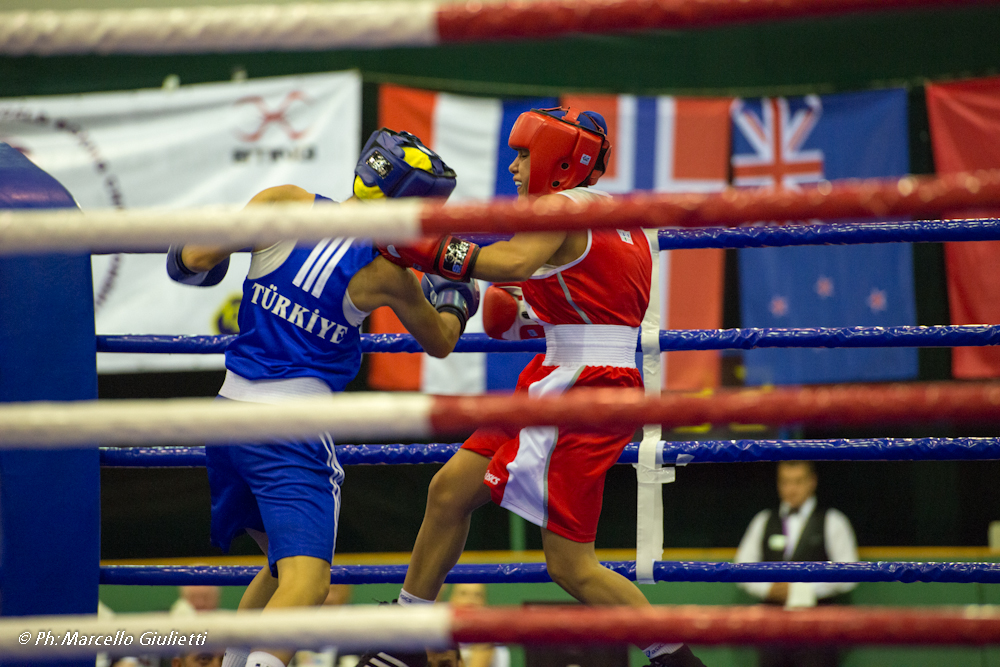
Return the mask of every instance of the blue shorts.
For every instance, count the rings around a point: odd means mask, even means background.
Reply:
[[[274,440],[267,444],[207,446],[207,467],[211,493],[211,542],[228,553],[232,539],[247,529],[265,532],[268,538],[268,561],[272,575],[277,576],[277,560],[293,556],[311,556],[332,562],[335,545],[344,473],[336,458],[333,440],[327,433],[306,441]]]

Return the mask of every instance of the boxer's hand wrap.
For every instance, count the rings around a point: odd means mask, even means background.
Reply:
[[[439,239],[423,239],[406,245],[400,244],[376,244],[380,253],[390,261],[404,267],[412,267],[423,272],[438,275],[454,281],[466,282],[470,280],[480,249],[479,245],[448,235]]]
[[[531,318],[527,311],[527,307],[523,300],[521,288],[515,284],[508,285],[493,285],[488,287],[483,298],[483,319],[484,329],[489,337],[500,340],[519,340],[544,338],[544,329],[538,321]]]
[[[480,299],[480,292],[476,281],[462,282],[452,281],[442,277],[429,274],[425,274],[420,282],[425,296],[438,312],[451,312],[460,320],[461,330],[464,333],[467,322],[478,310]]]
[[[228,257],[210,270],[202,272],[194,272],[185,265],[181,258],[182,246],[172,246],[168,249],[166,264],[168,274],[171,279],[182,284],[207,287],[219,284],[227,274],[229,263]]]

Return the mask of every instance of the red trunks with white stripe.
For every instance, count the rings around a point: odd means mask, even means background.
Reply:
[[[551,427],[528,427],[516,433],[495,429],[478,429],[461,447],[492,459],[485,478],[494,502],[532,522],[570,540],[583,543],[594,542],[601,510],[606,472],[617,460],[634,433],[603,433]],[[637,368],[606,366],[543,366],[545,355],[537,355],[521,374],[515,392],[527,392],[532,396],[556,396],[577,387],[642,387],[642,378]]]

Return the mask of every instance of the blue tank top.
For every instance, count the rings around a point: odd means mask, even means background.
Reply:
[[[278,244],[258,254],[271,256],[256,271],[254,262],[244,284],[238,319],[240,333],[226,348],[226,367],[243,378],[255,380],[313,377],[322,380],[334,391],[341,391],[356,375],[361,365],[360,327],[363,317],[346,298],[347,286],[353,276],[376,257],[377,253],[370,239],[328,238],[317,243],[297,244]],[[316,194],[315,202],[330,200]]]

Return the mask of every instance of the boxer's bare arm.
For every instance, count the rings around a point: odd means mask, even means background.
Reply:
[[[398,266],[379,256],[355,274],[348,285],[348,294],[357,309],[368,312],[382,306],[389,306],[399,318],[401,322],[428,354],[439,358],[447,356],[454,348],[461,334],[462,326],[457,316],[449,312],[438,312],[427,300],[413,271]]]
[[[498,242],[482,248],[473,271],[474,277],[492,282],[519,282],[529,279],[535,271],[544,265],[562,266],[576,260],[587,250],[587,231],[577,232],[525,232],[517,234],[508,241]]]
[[[182,248],[180,256],[183,264],[191,270],[197,272],[207,271],[211,269],[235,252],[240,251],[244,247],[186,245]],[[315,195],[297,186],[291,185],[283,185],[265,189],[251,199],[247,206],[284,203],[309,202],[315,200]]]

